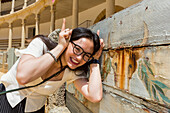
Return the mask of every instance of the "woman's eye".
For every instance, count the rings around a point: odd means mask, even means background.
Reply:
[[[81,49],[76,47],[75,46],[75,50],[77,53],[81,52]]]
[[[87,54],[86,53],[85,57],[90,58],[91,55]]]

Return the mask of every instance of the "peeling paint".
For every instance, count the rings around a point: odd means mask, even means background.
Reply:
[[[169,90],[170,90],[170,86],[167,85],[160,80],[155,73],[155,69],[156,67],[158,71],[159,69],[159,68],[154,66],[152,62],[154,62],[152,60],[154,56],[152,54],[157,54],[160,52],[160,49],[162,49],[161,51],[167,51],[167,47],[155,47],[156,49],[156,51],[150,47],[151,48],[135,48],[119,50],[110,50],[104,53],[106,53],[106,54],[103,60],[103,67],[104,65],[102,78],[103,76],[102,81],[103,79],[104,83],[112,68],[114,72],[114,75],[112,75],[114,78],[115,86],[123,90],[128,91],[129,91],[130,86],[130,81],[135,72],[137,75],[139,79],[143,84],[143,85],[146,89],[145,93],[148,93],[151,99],[155,101],[166,105],[170,103],[170,100],[166,92]],[[161,65],[165,65],[167,64],[163,64]],[[108,79],[107,82],[109,82]],[[140,96],[142,96],[141,93]],[[147,53],[149,52],[150,54]],[[150,56],[145,56],[148,55]],[[168,80],[167,78],[166,81]]]

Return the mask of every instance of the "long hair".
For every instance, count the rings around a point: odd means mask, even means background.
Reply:
[[[81,27],[80,27],[73,29],[72,34],[70,40],[70,41],[74,41],[79,39],[83,37],[83,38],[87,38],[93,41],[94,47],[92,55],[93,55],[99,50],[100,46],[100,40],[98,35],[90,30],[90,29],[85,28]],[[47,36],[42,35],[38,35],[35,37],[38,37],[42,39],[42,40],[46,45],[49,50],[51,50],[57,46],[59,44],[54,42],[51,40],[52,39],[45,37]],[[75,69],[78,70],[76,69],[80,70],[79,69],[83,70],[87,72],[88,68],[89,62],[88,62],[83,65]]]
[[[58,44],[58,43],[53,42],[51,39],[46,36],[42,35],[37,35],[32,39],[37,38],[39,38],[44,42],[48,49],[49,50],[51,50],[55,48]]]

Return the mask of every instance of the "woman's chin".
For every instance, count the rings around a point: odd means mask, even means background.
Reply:
[[[71,69],[75,69],[85,64],[84,62],[84,64],[80,63],[82,64],[79,63],[77,64],[73,62],[71,60],[67,62],[68,67]]]
[[[76,69],[78,67],[73,65],[69,64],[68,64],[68,67],[71,69]]]

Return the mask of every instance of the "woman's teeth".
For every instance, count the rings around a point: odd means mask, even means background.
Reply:
[[[77,64],[80,63],[72,58],[72,61]]]

